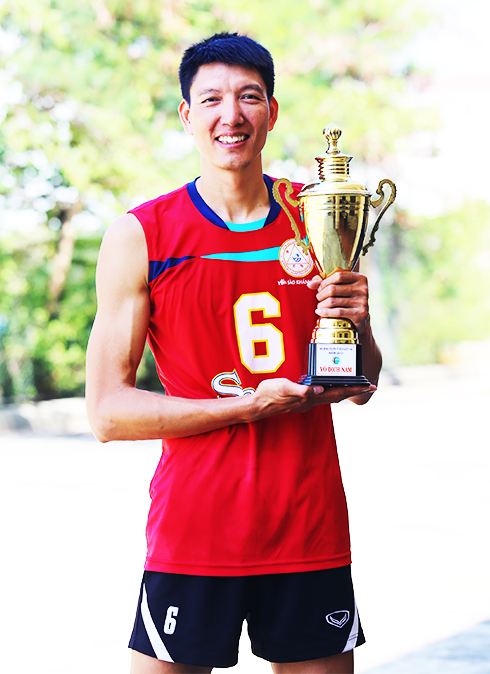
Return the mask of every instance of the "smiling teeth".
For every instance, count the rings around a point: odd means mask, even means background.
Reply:
[[[218,139],[221,142],[227,144],[231,144],[243,141],[247,138],[243,135],[239,136],[219,136]]]

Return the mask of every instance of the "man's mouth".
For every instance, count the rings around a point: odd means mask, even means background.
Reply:
[[[248,137],[248,135],[244,134],[240,135],[235,135],[231,136],[227,135],[222,135],[217,137],[216,140],[220,142],[220,143],[229,144],[234,144],[245,141]]]

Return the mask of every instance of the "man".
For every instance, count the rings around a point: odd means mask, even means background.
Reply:
[[[350,550],[346,506],[337,457],[329,404],[349,397],[358,405],[367,401],[376,387],[326,388],[295,383],[306,367],[306,348],[317,316],[346,316],[356,324],[363,347],[365,374],[376,383],[382,362],[369,325],[367,279],[357,272],[338,272],[323,281],[313,273],[308,257],[301,273],[281,261],[281,247],[293,237],[288,219],[272,196],[272,179],[262,173],[261,151],[278,117],[278,104],[273,96],[274,72],[270,53],[248,37],[221,33],[187,49],[179,71],[183,98],[178,110],[185,131],[193,136],[201,159],[201,176],[195,182],[134,209],[111,224],[102,243],[97,273],[98,309],[87,353],[87,403],[90,422],[99,441],[163,438],[163,453],[151,485],[152,502],[147,525],[148,553],[132,639],[132,674],[160,674],[166,672],[210,672],[213,668],[234,666],[242,623],[246,617],[254,653],[272,662],[273,672],[353,672],[352,648],[363,642],[350,576]],[[135,376],[147,337],[167,395],[135,389]]]

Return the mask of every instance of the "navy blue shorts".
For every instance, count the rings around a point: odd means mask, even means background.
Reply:
[[[325,657],[351,650],[365,641],[359,619],[352,586],[350,566],[317,571],[238,577],[218,577],[185,575],[145,571],[143,578],[135,623],[129,648],[161,660],[210,667],[232,667],[238,662],[238,647],[243,621],[247,620],[252,649],[255,655],[271,662],[297,662]]]

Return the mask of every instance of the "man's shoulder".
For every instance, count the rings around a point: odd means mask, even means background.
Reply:
[[[172,207],[173,203],[180,202],[188,198],[187,184],[177,189],[145,202],[129,210],[128,213],[132,213],[137,217],[152,214],[161,210],[165,210]]]

